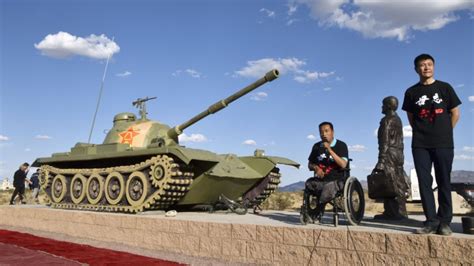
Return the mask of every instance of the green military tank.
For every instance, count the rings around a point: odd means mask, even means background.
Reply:
[[[69,152],[55,153],[50,157],[38,158],[31,166],[40,167],[40,185],[47,195],[53,208],[135,213],[150,210],[168,210],[172,208],[189,208],[194,206],[211,205],[224,201],[228,207],[257,207],[274,192],[280,182],[280,175],[277,163],[299,167],[298,163],[283,157],[265,156],[261,150],[256,150],[253,156],[238,156],[231,154],[218,154],[204,150],[192,149],[179,145],[178,137],[185,129],[211,114],[215,113],[224,108],[234,101],[264,84],[277,78],[279,74],[277,70],[272,70],[263,77],[232,95],[210,106],[204,111],[182,124],[172,127],[148,119],[145,102],[154,98],[137,99],[132,104],[139,108],[140,119],[133,113],[119,113],[114,117],[113,126],[102,144],[77,143]]]

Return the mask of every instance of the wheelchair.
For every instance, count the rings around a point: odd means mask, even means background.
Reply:
[[[339,211],[345,210],[344,211],[347,220],[351,225],[358,226],[364,217],[365,205],[364,191],[361,184],[356,177],[350,176],[350,169],[348,168],[339,170],[344,172],[343,177],[337,182],[344,185],[343,186],[339,186],[334,198],[333,198],[323,206],[330,204],[333,208],[333,224],[337,227],[339,223]],[[303,202],[300,213],[300,220],[303,225],[310,223],[315,223],[317,219],[321,223],[325,208],[319,211],[317,207],[319,201],[317,196],[313,193],[307,190],[305,185],[305,188],[303,198]]]

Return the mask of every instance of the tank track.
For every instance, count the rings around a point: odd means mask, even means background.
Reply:
[[[146,210],[166,210],[184,197],[193,181],[194,174],[189,167],[184,164],[175,162],[173,158],[166,155],[159,155],[133,165],[102,168],[76,169],[64,169],[46,165],[40,167],[40,180],[41,188],[47,193],[51,208],[71,209],[113,212],[137,213]]]
[[[251,199],[250,200],[248,206],[250,207],[251,205],[255,209],[259,208],[262,203],[274,193],[281,181],[280,179],[281,175],[279,172],[279,168],[275,168],[261,181],[267,183],[265,187],[263,189],[255,198]]]

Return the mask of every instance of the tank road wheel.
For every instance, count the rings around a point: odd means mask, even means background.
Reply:
[[[60,203],[64,198],[67,192],[67,182],[65,176],[58,174],[53,178],[52,185],[52,193],[51,193],[53,201],[56,203]]]
[[[40,169],[39,181],[41,186],[41,189],[46,190],[47,186],[48,188],[51,182],[51,176],[50,172],[46,167],[42,166]]]
[[[147,178],[144,173],[136,171],[131,173],[127,181],[126,186],[126,197],[129,203],[133,207],[139,207],[144,201],[147,195],[148,189],[148,182]]]
[[[80,204],[84,199],[86,195],[86,187],[87,179],[81,174],[75,174],[71,181],[70,187],[71,201],[76,204]]]
[[[163,181],[169,179],[167,178],[171,178],[172,172],[172,166],[169,160],[169,157],[165,156],[161,156],[161,158],[154,163],[150,168],[151,168],[150,175],[150,180],[153,186],[158,187],[162,185]]]
[[[105,181],[105,196],[106,198],[108,203],[112,205],[116,205],[122,200],[125,190],[125,184],[124,177],[118,172],[111,172],[107,177]]]
[[[86,195],[89,202],[90,203],[94,205],[99,203],[102,198],[104,190],[104,182],[103,177],[96,173],[95,173],[91,175],[87,181],[87,186]]]
[[[46,183],[48,178],[47,178],[49,174],[45,169],[41,169],[40,171],[39,178],[39,182],[41,186],[44,186]]]

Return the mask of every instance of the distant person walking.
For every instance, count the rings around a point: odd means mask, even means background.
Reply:
[[[27,178],[28,168],[29,170],[29,164],[25,162],[19,168],[15,173],[14,176],[14,184],[13,182],[14,188],[15,188],[10,201],[10,205],[14,205],[14,200],[17,195],[19,195],[20,201],[23,204],[25,204],[24,200],[25,182],[30,182]]]
[[[39,181],[39,173],[40,169],[38,168],[35,173],[34,172],[30,178],[30,182],[29,186],[32,191],[32,199],[33,199],[35,203],[39,203],[38,194],[39,196],[39,186],[40,188]]]
[[[407,112],[408,119],[413,130],[412,147],[412,152],[419,185],[423,208],[426,219],[424,227],[416,230],[416,234],[430,234],[436,232],[441,235],[448,235],[452,233],[450,225],[452,219],[451,174],[454,153],[453,130],[459,119],[460,114],[458,106],[461,102],[450,84],[434,79],[434,72],[435,60],[429,54],[421,54],[415,58],[414,63],[415,70],[419,77],[419,82],[406,90],[402,109]],[[431,174],[432,165],[434,165],[435,175],[438,188],[438,199],[439,207],[436,213],[434,195],[432,189],[433,178]]]

